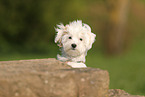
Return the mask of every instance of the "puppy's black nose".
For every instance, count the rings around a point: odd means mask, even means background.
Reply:
[[[75,44],[70,45],[74,48],[76,48],[78,46]]]

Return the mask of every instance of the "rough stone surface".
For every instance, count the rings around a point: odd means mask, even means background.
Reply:
[[[111,97],[145,97],[145,96],[131,95],[127,93],[123,90],[117,89],[110,89],[108,92],[108,96]]]
[[[137,96],[131,95],[122,90],[118,89],[110,89],[109,91],[109,75],[107,71],[98,69],[91,68],[81,69],[74,69],[69,66],[68,65],[53,58],[48,58],[50,59],[39,59],[29,60],[9,61],[1,61],[0,64],[0,97],[145,97],[145,96]]]
[[[10,61],[1,61],[0,64],[0,97],[108,97],[109,81],[109,75],[107,71],[98,69],[91,68],[81,69],[73,69],[64,63],[63,63],[52,58],[48,58],[50,59],[40,59],[30,60]]]

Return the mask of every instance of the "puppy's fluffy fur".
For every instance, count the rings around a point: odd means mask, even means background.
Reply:
[[[61,24],[57,25],[57,29],[56,27],[55,29],[57,33],[56,37],[55,38],[55,43],[58,43],[58,46],[61,47],[61,53],[62,51],[61,55],[57,55],[58,60],[65,62],[68,62],[68,65],[70,65],[75,68],[82,67],[86,67],[85,62],[85,56],[87,55],[87,51],[92,48],[92,44],[94,43],[96,35],[91,32],[91,30],[90,26],[84,23],[83,24],[81,20],[77,20],[77,21],[70,22],[70,23],[64,26],[65,25]]]

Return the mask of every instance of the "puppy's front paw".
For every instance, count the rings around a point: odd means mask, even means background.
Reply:
[[[74,68],[87,68],[87,66],[83,63],[70,62],[67,62],[68,65]]]

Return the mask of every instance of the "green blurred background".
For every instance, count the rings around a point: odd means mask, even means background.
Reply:
[[[0,61],[27,59],[48,58],[56,58],[57,53],[59,53],[59,49],[55,43],[54,44],[55,32],[54,27],[61,22],[66,24],[74,20],[81,20],[85,23],[90,25],[93,33],[97,34],[97,37],[92,49],[88,52],[86,66],[104,69],[109,71],[110,75],[110,88],[118,89],[122,89],[132,94],[145,95],[145,0],[0,0]]]

